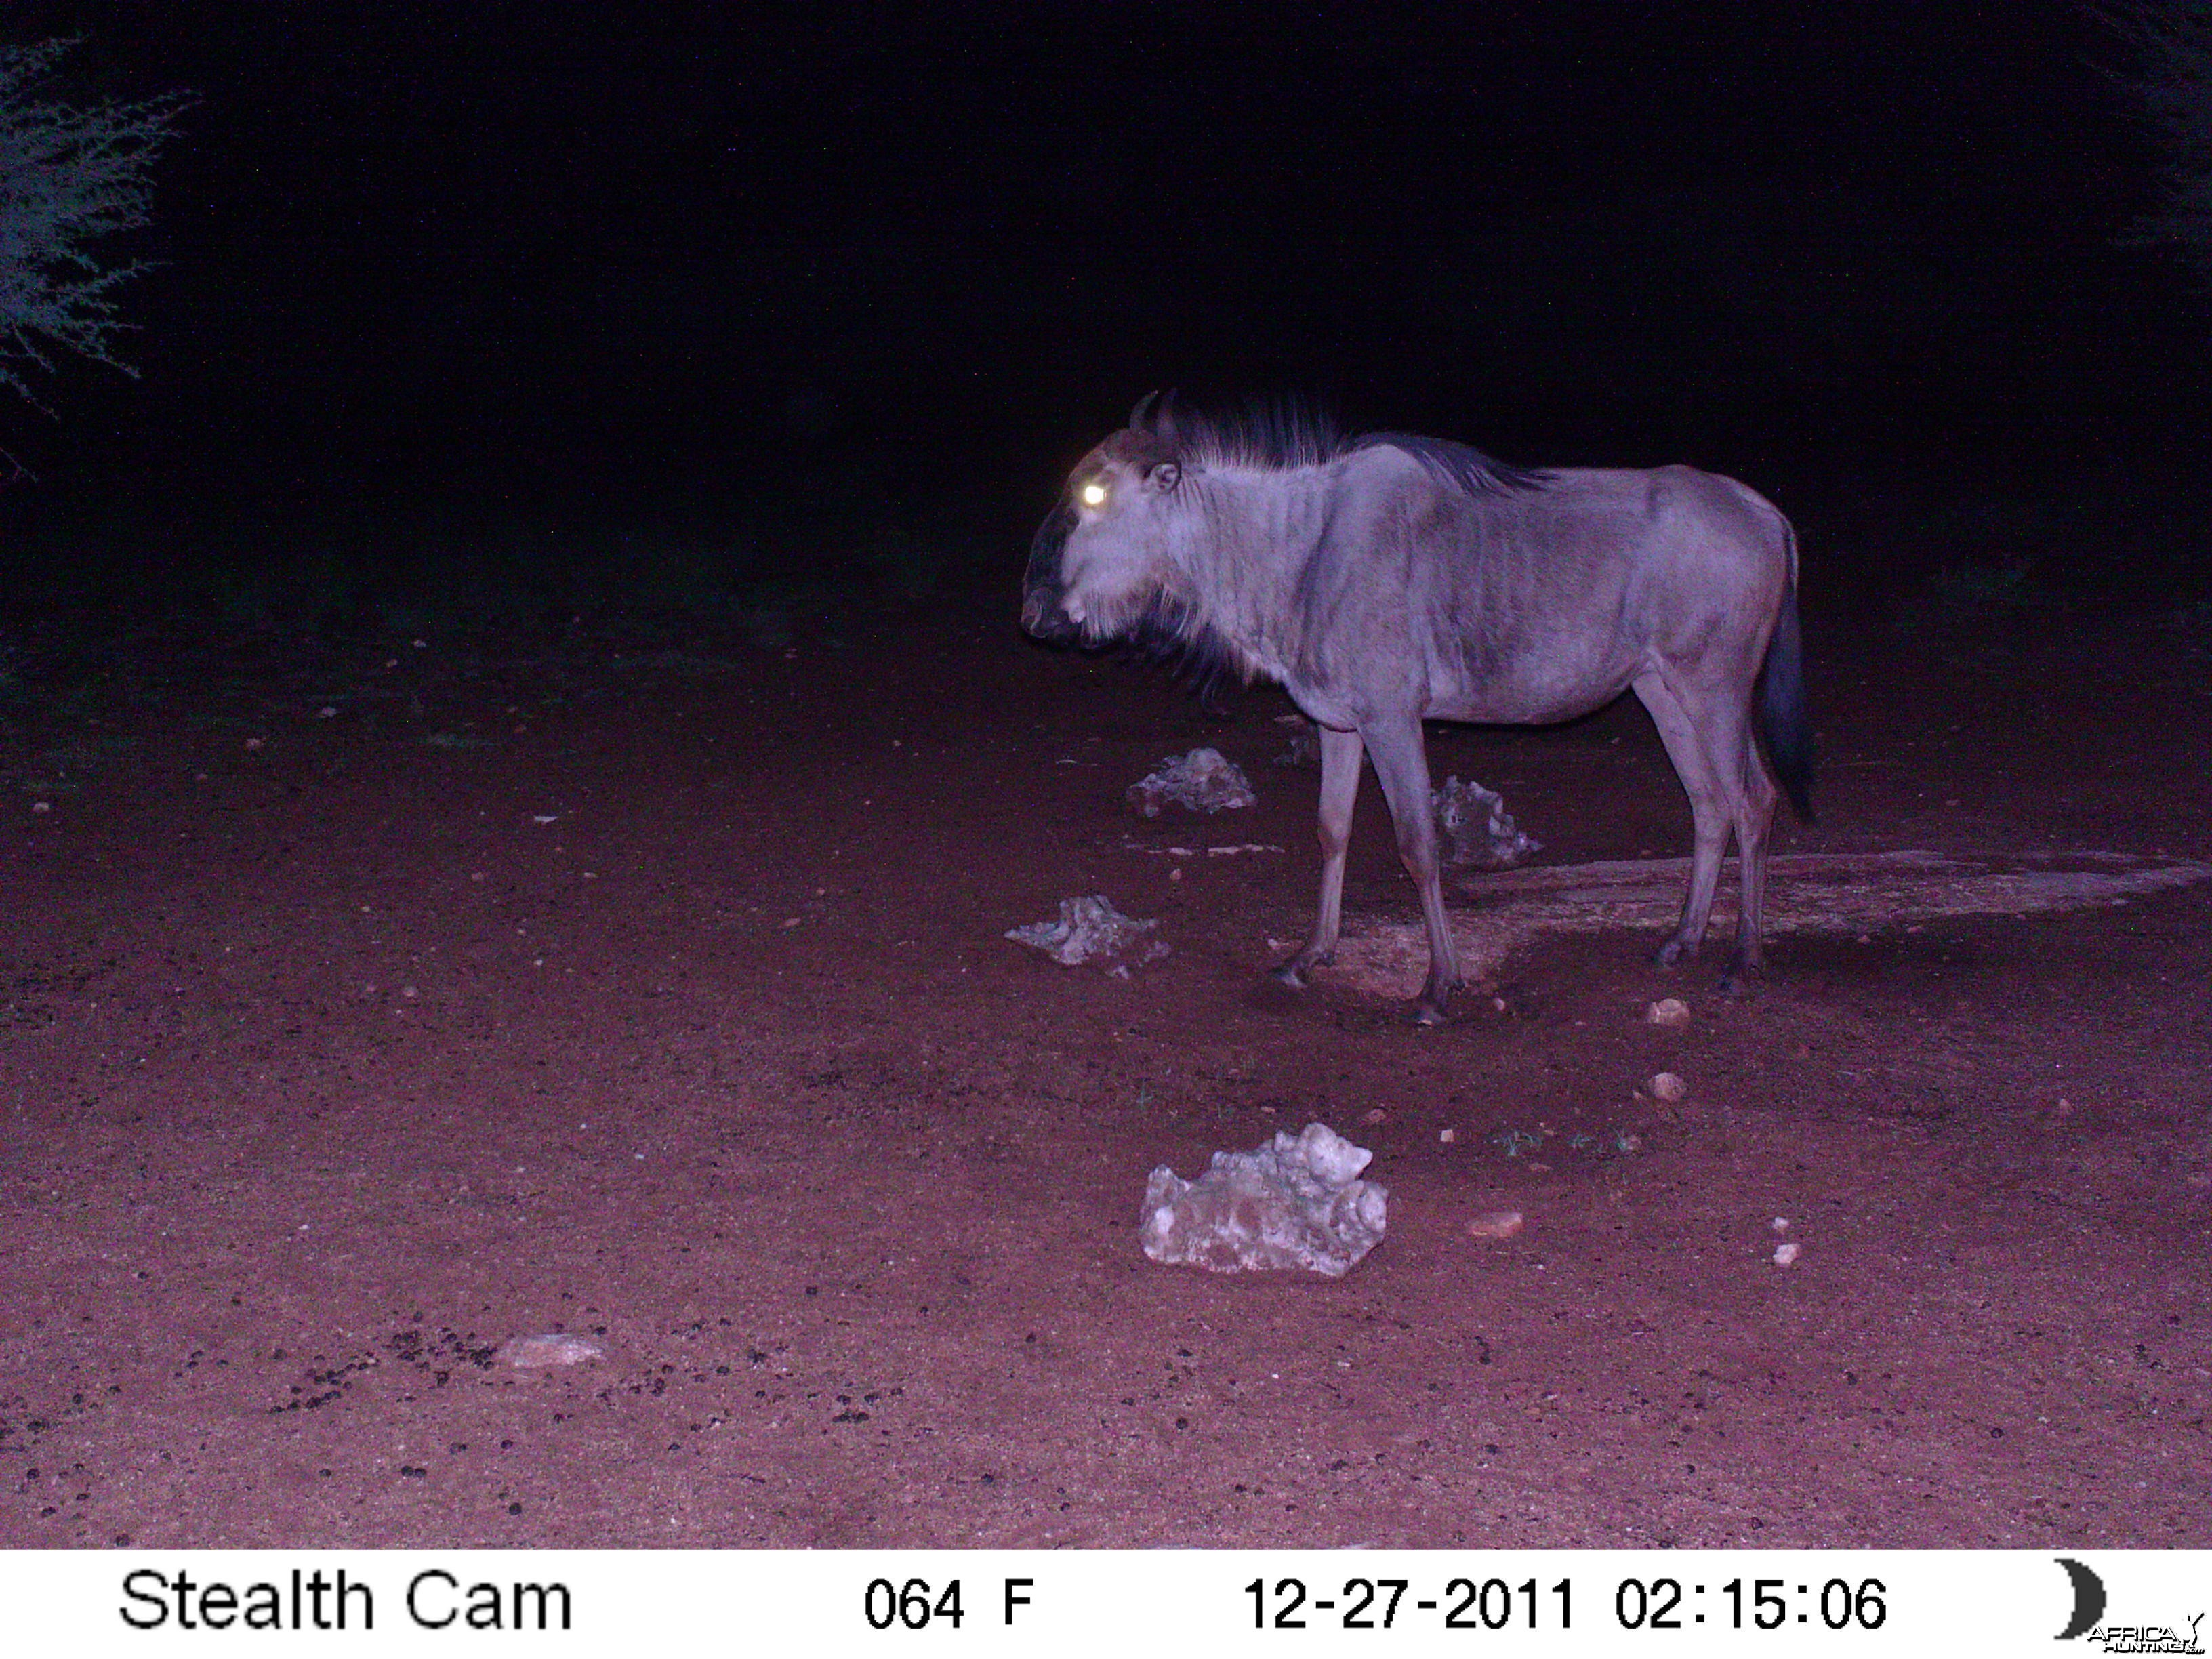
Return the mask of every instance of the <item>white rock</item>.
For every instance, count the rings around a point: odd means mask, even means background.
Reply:
[[[1772,1259],[1775,1266],[1784,1267],[1790,1266],[1799,1257],[1801,1248],[1797,1243],[1791,1241],[1778,1244],[1774,1250]]]
[[[1281,766],[1306,767],[1318,765],[1320,755],[1317,727],[1302,715],[1291,714],[1275,716],[1275,723],[1286,729],[1287,748],[1275,758],[1275,763]]]
[[[1209,812],[1252,807],[1257,798],[1243,772],[1215,749],[1199,747],[1182,756],[1166,757],[1160,768],[1128,788],[1125,795],[1133,807],[1146,817],[1157,817],[1163,805],[1180,805],[1194,811]]]
[[[1644,1017],[1647,1023],[1666,1027],[1677,1027],[1686,1025],[1691,1018],[1691,1010],[1680,1000],[1670,997],[1651,1003]]]
[[[1679,1103],[1687,1097],[1688,1086],[1683,1079],[1669,1072],[1662,1072],[1653,1076],[1647,1081],[1646,1089],[1656,1100],[1668,1103]]]
[[[1249,1153],[1214,1152],[1209,1170],[1195,1182],[1184,1182],[1165,1165],[1153,1170],[1150,1178],[1139,1224],[1144,1254],[1157,1262],[1194,1266],[1218,1273],[1295,1267],[1340,1278],[1382,1240],[1387,1223],[1387,1189],[1358,1178],[1373,1156],[1316,1121],[1296,1137],[1279,1133],[1271,1143]]]
[[[1105,896],[1069,898],[1060,902],[1058,920],[1007,930],[1006,938],[1045,952],[1063,966],[1078,966],[1093,961],[1115,961],[1116,966],[1140,965],[1169,955],[1169,946],[1156,939],[1146,938],[1158,925],[1156,920],[1131,918],[1119,912]]]
[[[502,1345],[493,1356],[495,1361],[521,1369],[576,1364],[605,1357],[603,1346],[588,1338],[557,1333],[532,1336],[514,1337]]]
[[[1452,867],[1504,868],[1517,866],[1542,848],[1540,842],[1517,829],[1501,797],[1472,780],[1463,783],[1455,775],[1432,792],[1432,809],[1437,829],[1443,864]]]

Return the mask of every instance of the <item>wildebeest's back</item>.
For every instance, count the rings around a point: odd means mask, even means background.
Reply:
[[[1659,654],[1688,651],[1729,617],[1774,612],[1787,580],[1787,534],[1778,513],[1753,492],[1727,478],[1680,465],[1651,471],[1561,470],[1537,485],[1476,495],[1457,489],[1405,453],[1376,449],[1346,459],[1327,530],[1298,582],[1307,635],[1292,692],[1352,709],[1388,705],[1410,693],[1426,717],[1536,723],[1574,717],[1615,697]]]

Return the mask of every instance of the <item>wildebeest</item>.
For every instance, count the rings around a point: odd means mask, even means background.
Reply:
[[[1419,887],[1431,961],[1416,1012],[1438,1022],[1461,975],[1443,903],[1422,720],[1547,724],[1588,714],[1632,687],[1650,714],[1692,805],[1695,848],[1680,926],[1658,954],[1668,966],[1695,957],[1731,833],[1741,854],[1741,907],[1727,984],[1759,966],[1765,850],[1779,784],[1808,819],[1812,753],[1803,695],[1794,531],[1773,505],[1735,480],[1679,465],[1648,471],[1512,468],[1458,443],[1385,431],[1344,439],[1311,418],[1269,415],[1238,422],[1184,416],[1150,398],[1074,469],[1061,501],[1036,533],[1024,584],[1023,626],[1040,639],[1134,641],[1183,652],[1198,667],[1277,680],[1321,731],[1319,912],[1309,942],[1275,973],[1292,988],[1332,958],[1339,935],[1346,854],[1364,747],[1392,809],[1401,857]]]

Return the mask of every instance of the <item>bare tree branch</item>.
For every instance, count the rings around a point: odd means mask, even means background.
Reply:
[[[148,224],[152,195],[151,168],[178,116],[193,100],[179,93],[126,104],[108,100],[85,106],[36,98],[56,64],[77,42],[60,38],[32,47],[0,50],[0,384],[37,404],[24,373],[32,366],[51,373],[56,352],[72,353],[134,374],[115,353],[120,334],[133,326],[120,319],[112,290],[149,267],[143,259],[105,264],[89,248],[100,239]]]

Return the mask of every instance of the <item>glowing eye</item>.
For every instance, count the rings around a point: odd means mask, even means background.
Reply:
[[[1094,481],[1083,486],[1079,493],[1080,498],[1085,505],[1094,507],[1103,506],[1108,498],[1108,488],[1102,483]]]

